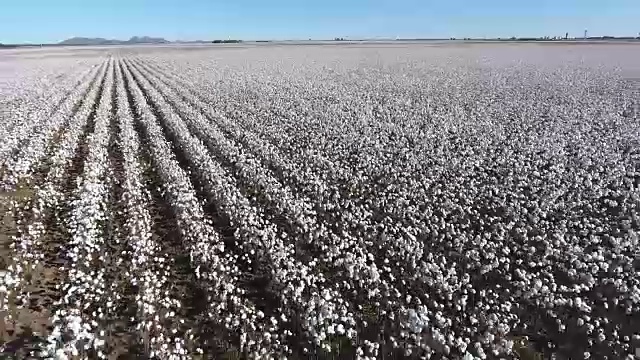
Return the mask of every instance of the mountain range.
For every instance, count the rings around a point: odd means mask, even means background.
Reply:
[[[60,42],[59,45],[116,45],[139,44],[165,44],[171,42],[163,38],[157,38],[145,36],[140,37],[134,36],[127,40],[108,39],[100,38],[74,37]]]

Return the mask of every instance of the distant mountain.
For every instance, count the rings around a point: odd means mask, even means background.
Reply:
[[[125,43],[134,44],[164,44],[169,43],[171,42],[163,38],[157,38],[145,36],[141,37],[140,37],[135,36],[131,38]]]
[[[145,36],[140,37],[135,36],[126,41],[122,40],[112,39],[96,38],[76,37],[65,40],[59,43],[61,45],[115,45],[138,44],[165,44],[170,42],[163,38],[157,38]]]
[[[102,38],[92,38],[78,37],[74,37],[63,41],[58,44],[63,45],[96,45],[115,44],[121,41],[115,40],[110,40]]]

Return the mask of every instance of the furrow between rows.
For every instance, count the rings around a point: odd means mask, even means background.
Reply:
[[[321,210],[322,205],[317,199],[322,199],[322,193],[317,194],[314,201],[302,194],[297,193],[303,200],[302,204],[291,200],[293,196],[283,196],[279,187],[287,183],[285,178],[274,179],[269,177],[272,172],[265,168],[240,147],[236,147],[217,130],[214,121],[224,121],[219,118],[206,120],[204,110],[196,98],[183,94],[182,100],[171,93],[174,88],[163,88],[164,95],[170,97],[171,104],[179,110],[192,131],[208,145],[211,153],[228,158],[223,161],[241,185],[255,187],[257,192],[279,206],[269,205],[268,201],[257,200],[259,206],[266,204],[266,209],[274,213],[289,224],[290,234],[296,240],[301,249],[295,253],[299,256],[305,253],[318,264],[318,268],[332,281],[342,286],[342,293],[353,302],[364,305],[357,309],[352,309],[359,321],[360,335],[361,340],[392,342],[390,338],[378,338],[380,329],[385,329],[384,333],[389,337],[398,337],[402,330],[395,318],[406,316],[406,310],[402,307],[407,295],[418,298],[423,297],[420,286],[412,288],[396,281],[402,277],[402,273],[392,273],[391,268],[398,265],[384,258],[376,248],[371,248],[368,241],[364,241],[359,233],[345,231],[344,220]],[[201,108],[200,113],[180,103],[181,100]],[[272,151],[260,158],[265,160],[277,158]],[[290,179],[296,177],[295,173],[284,169]],[[314,209],[305,213],[304,209],[310,206],[306,204],[314,204]],[[387,348],[383,350],[392,353],[393,349]],[[437,289],[431,288],[426,292],[433,292]],[[158,81],[155,86],[163,86]],[[259,146],[253,150],[261,151]],[[232,169],[233,165],[241,170]],[[371,267],[372,261],[377,266]],[[154,73],[148,72],[148,77]],[[293,216],[295,210],[299,211]]]
[[[36,169],[39,161],[46,160],[44,156],[48,147],[54,146],[65,129],[70,119],[80,106],[82,99],[99,74],[101,69],[97,67],[83,75],[61,99],[57,100],[56,91],[64,91],[55,86],[52,90],[55,105],[50,109],[37,111],[21,123],[21,128],[16,131],[16,136],[9,136],[0,146],[6,149],[7,156],[3,160],[0,149],[0,164],[3,188],[14,188],[20,184],[30,181],[30,177]]]
[[[112,102],[112,96],[115,68],[115,61],[111,59],[94,108],[90,116],[85,135],[80,138],[81,143],[74,164],[78,170],[78,177],[67,203],[69,214],[63,223],[69,239],[64,248],[66,279],[61,287],[62,297],[52,305],[54,310],[52,317],[53,330],[48,339],[47,353],[51,356],[72,356],[106,358],[104,351],[108,319],[113,307],[112,296],[118,295],[109,293],[105,277],[109,255],[105,243],[107,232],[109,182],[107,144]]]
[[[189,353],[206,353],[210,356],[229,347],[221,345],[227,342],[236,343],[238,351],[242,351],[247,341],[256,344],[271,339],[265,339],[262,332],[256,331],[262,320],[257,317],[254,305],[246,301],[242,296],[242,291],[234,282],[239,270],[235,258],[224,252],[225,244],[203,212],[187,175],[179,166],[171,149],[171,145],[165,140],[161,129],[140,88],[126,67],[124,71],[128,91],[138,119],[137,131],[144,140],[149,150],[149,158],[157,178],[154,188],[161,190],[162,197],[155,201],[165,204],[165,213],[175,219],[175,226],[171,227],[179,232],[175,237],[175,249],[168,258],[180,258],[184,268],[184,277],[193,277],[192,286],[203,294],[192,293],[195,297],[191,317],[200,326],[186,326],[191,334],[181,339],[193,340],[187,345]],[[253,331],[248,332],[250,337],[246,339],[247,331],[240,331],[253,327]],[[191,272],[187,271],[190,266]]]
[[[68,215],[68,208],[65,204],[69,195],[69,177],[74,178],[79,174],[73,172],[72,161],[84,124],[90,117],[94,103],[97,99],[101,88],[99,84],[92,82],[88,91],[82,99],[82,103],[71,119],[69,127],[60,138],[57,144],[49,150],[50,153],[34,178],[30,203],[28,207],[22,209],[22,217],[19,223],[19,232],[15,240],[15,262],[11,276],[17,281],[15,290],[23,307],[23,318],[15,319],[22,323],[23,329],[30,329],[41,337],[48,332],[50,310],[53,303],[58,300],[60,284],[64,278],[64,273],[59,270],[64,263],[60,256],[65,234],[63,223]],[[103,79],[106,69],[103,65],[98,77]]]
[[[366,247],[348,248],[344,246],[349,235],[343,232],[336,233],[328,229],[327,225],[319,221],[315,213],[309,210],[311,200],[303,197],[302,201],[289,192],[288,186],[284,186],[272,177],[270,171],[262,167],[250,153],[246,153],[226,138],[200,113],[184,103],[171,89],[153,80],[154,85],[180,115],[191,132],[199,138],[208,148],[212,157],[222,165],[226,173],[236,181],[243,195],[258,207],[265,209],[267,219],[280,225],[280,230],[296,242],[296,256],[309,264],[316,264],[314,270],[322,272],[330,282],[339,286],[344,297],[353,303],[364,304],[371,304],[369,309],[355,308],[349,309],[354,315],[358,323],[359,340],[379,341],[377,329],[382,325],[373,320],[381,315],[372,309],[380,293],[395,294],[396,289],[369,268],[367,254],[361,251]],[[360,263],[355,261],[359,256],[366,260]],[[146,78],[152,77],[154,73],[145,72]],[[342,349],[342,354],[348,353],[347,349]],[[252,194],[247,195],[250,189]]]
[[[258,245],[257,252],[265,257],[274,270],[279,268],[287,270],[273,273],[272,286],[282,290],[278,293],[283,310],[298,309],[295,313],[287,312],[287,317],[294,316],[296,326],[302,326],[305,335],[309,336],[325,351],[332,351],[333,336],[348,336],[355,337],[355,330],[350,328],[355,324],[348,304],[336,290],[336,284],[327,282],[325,277],[313,270],[315,266],[313,261],[308,264],[299,262],[295,253],[294,245],[285,233],[279,233],[276,226],[265,218],[261,210],[254,208],[240,192],[235,183],[216,162],[209,157],[208,151],[200,141],[190,135],[188,130],[182,121],[158,95],[153,87],[143,84],[143,88],[148,92],[162,118],[166,133],[177,146],[177,151],[182,153],[186,167],[199,177],[199,183],[206,188],[209,197],[228,213],[232,222],[236,223],[242,239],[249,240],[242,244],[247,253]],[[300,287],[298,280],[306,279],[311,281],[308,288]],[[254,240],[256,230],[261,231],[263,239]],[[288,252],[295,257],[289,259],[282,256]],[[139,81],[143,83],[146,81],[139,77]]]

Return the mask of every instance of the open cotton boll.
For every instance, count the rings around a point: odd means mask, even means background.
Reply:
[[[142,357],[186,359],[220,353],[267,358],[301,358],[322,354],[367,359],[403,354],[411,358],[505,358],[539,349],[573,358],[626,358],[633,350],[640,306],[640,284],[636,276],[638,219],[637,168],[638,123],[629,110],[637,97],[632,48],[622,44],[536,46],[488,44],[461,47],[362,43],[351,46],[289,46],[278,53],[269,45],[238,49],[127,47],[78,52],[64,48],[57,64],[48,58],[24,60],[42,67],[34,70],[7,59],[21,71],[5,76],[0,65],[0,94],[13,94],[6,121],[0,122],[0,186],[8,192],[25,192],[24,199],[11,199],[8,213],[15,223],[6,272],[1,276],[0,300],[7,310],[14,304],[52,308],[47,355],[111,357],[120,346],[139,345]],[[57,284],[44,292],[37,288],[45,278]]]

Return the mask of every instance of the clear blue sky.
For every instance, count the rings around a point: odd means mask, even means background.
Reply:
[[[383,0],[325,0],[315,1],[293,0],[115,0],[0,0],[0,43],[57,42],[73,36],[100,37],[126,39],[134,35],[162,36],[170,40],[182,39],[187,40],[224,38],[259,39],[322,39],[338,37],[371,38],[376,37],[493,37],[559,35],[581,36],[584,29],[588,29],[590,35],[637,35],[640,30],[640,0]]]

